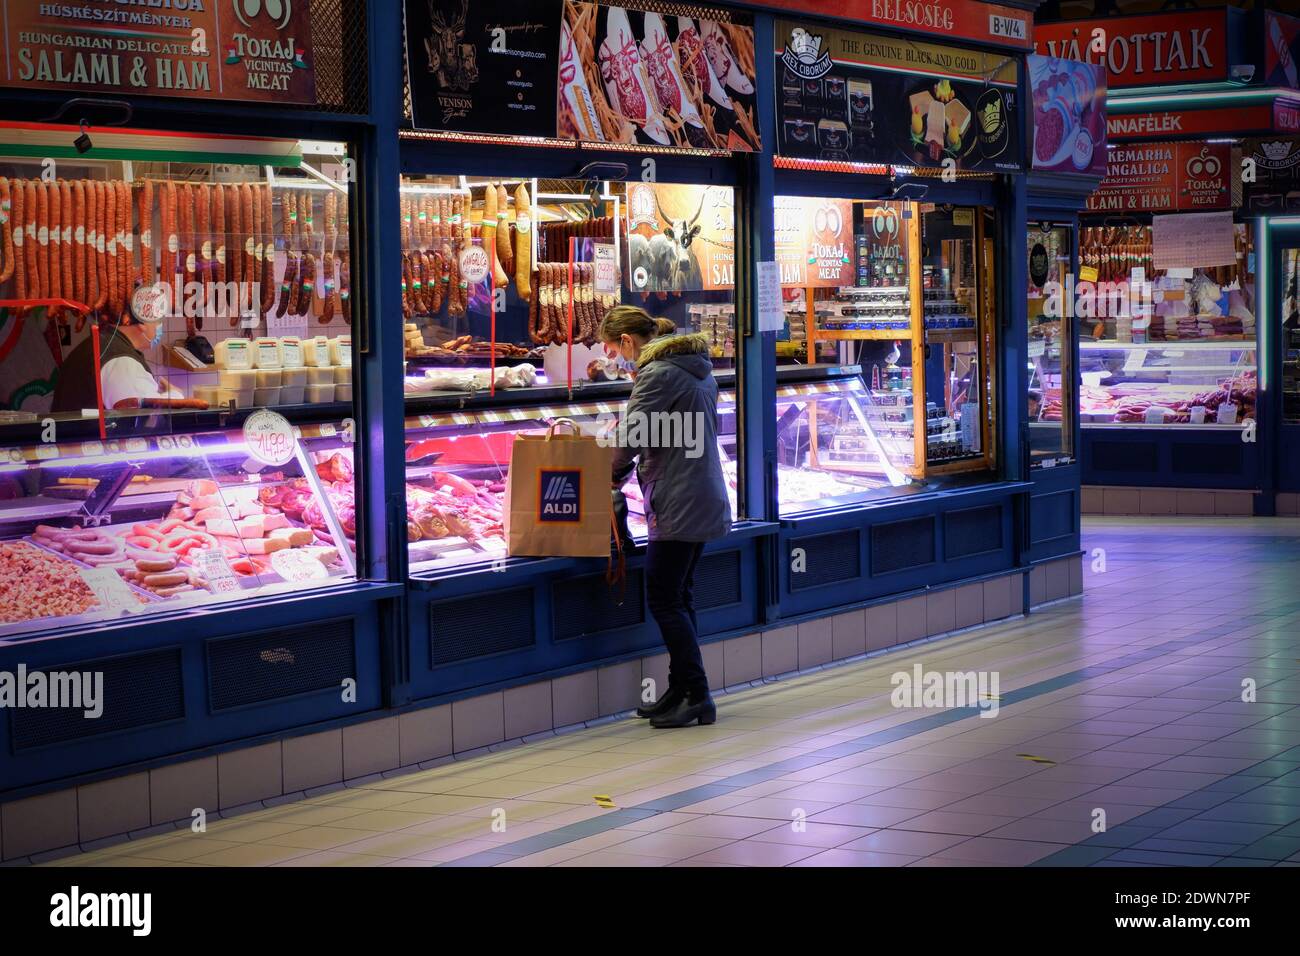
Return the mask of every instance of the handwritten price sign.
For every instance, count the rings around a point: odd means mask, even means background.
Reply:
[[[296,440],[292,425],[281,415],[265,408],[255,412],[246,419],[243,426],[245,444],[251,456],[265,465],[280,466],[292,459],[296,450]]]

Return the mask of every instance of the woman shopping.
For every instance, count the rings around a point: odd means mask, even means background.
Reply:
[[[705,543],[728,534],[732,517],[717,447],[717,385],[713,375],[707,337],[701,334],[676,335],[672,321],[653,318],[638,307],[621,306],[611,309],[601,324],[600,336],[611,358],[616,354],[636,366],[635,383],[620,424],[613,468],[613,488],[620,488],[636,465],[649,531],[645,575],[649,608],[660,628],[670,659],[668,688],[655,704],[637,710],[657,728],[685,727],[693,723],[712,724],[717,717],[699,647],[693,596],[694,573]]]

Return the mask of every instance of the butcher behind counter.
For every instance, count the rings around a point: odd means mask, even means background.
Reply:
[[[100,383],[105,410],[123,410],[139,408],[206,409],[209,403],[201,399],[187,398],[164,379],[156,379],[145,354],[161,345],[164,326],[162,313],[139,313],[133,308],[123,311],[118,323],[103,325],[100,335]],[[70,352],[59,369],[51,407],[52,412],[80,413],[84,409],[96,409],[99,403],[94,378],[94,336],[88,336]]]

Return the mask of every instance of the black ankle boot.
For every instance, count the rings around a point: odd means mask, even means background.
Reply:
[[[665,694],[652,704],[636,708],[636,713],[639,718],[653,718],[666,713],[674,707],[685,695],[683,691],[670,685]]]
[[[686,727],[698,720],[701,725],[712,724],[716,721],[716,705],[706,690],[701,696],[685,695],[667,712],[651,718],[651,726],[658,729]]]

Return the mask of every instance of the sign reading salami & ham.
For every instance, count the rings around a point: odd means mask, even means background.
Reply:
[[[1230,144],[1195,141],[1184,143],[1149,143],[1118,146],[1110,150],[1106,176],[1098,190],[1088,198],[1088,211],[1158,212],[1213,210],[1232,208],[1232,167]]]
[[[3,32],[3,68],[0,72],[0,86],[137,95],[179,96],[286,103],[316,103],[311,42],[310,0],[280,0],[276,3],[247,3],[236,0],[171,0],[167,3],[44,3],[33,0],[0,0]]]

